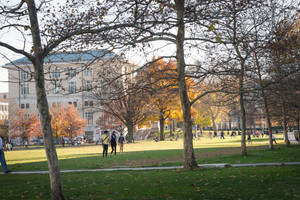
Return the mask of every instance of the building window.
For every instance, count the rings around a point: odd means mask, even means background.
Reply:
[[[21,109],[24,109],[25,107],[25,105],[23,104],[21,104]]]
[[[29,84],[27,83],[22,83],[21,86],[21,95],[23,95],[24,96],[29,94]]]
[[[90,101],[89,103],[89,107],[90,105],[92,108],[93,104],[93,101]]]
[[[72,68],[69,68],[69,74],[70,78],[72,78],[76,76],[76,70]]]
[[[88,124],[93,124],[93,112],[85,112],[85,117],[87,125]]]
[[[52,78],[60,78],[60,70],[58,69],[54,69],[52,72]]]
[[[30,114],[26,113],[25,116],[26,120],[29,120],[30,118]]]
[[[75,93],[76,91],[76,82],[74,81],[69,81],[69,93]]]
[[[77,102],[73,102],[74,107],[77,107]]]
[[[86,81],[85,86],[86,91],[87,90],[91,90],[92,88],[92,81]]]
[[[87,76],[91,77],[92,75],[92,70],[88,68],[84,70],[84,75]]]
[[[69,105],[72,105],[72,102],[68,102]]]
[[[30,105],[29,107],[29,103],[26,103],[26,109],[29,109]]]
[[[7,97],[7,95],[5,93],[3,96],[3,99],[6,99]]]
[[[25,71],[21,71],[21,80],[23,80],[23,81],[28,79],[29,78],[29,74],[26,72]]]
[[[88,101],[83,102],[85,103],[85,106],[88,106],[89,102],[88,104]]]

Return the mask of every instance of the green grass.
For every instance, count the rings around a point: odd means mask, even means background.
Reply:
[[[180,170],[171,170],[100,172],[70,173],[62,174],[65,195],[67,199],[198,199],[300,199],[299,183],[300,179],[300,166],[283,166],[281,167],[251,167],[216,169],[201,169],[192,171]],[[98,146],[89,146],[57,148],[61,169],[89,169],[110,167],[183,165],[183,140],[158,142],[150,141],[139,141],[133,144],[125,144],[125,153],[103,159],[101,155],[102,147]],[[300,161],[300,148],[297,144],[290,147],[284,147],[282,138],[278,134],[277,139],[280,144],[276,145],[274,150],[267,150],[267,138],[254,139],[248,150],[248,156],[240,156],[240,141],[238,137],[223,140],[203,138],[194,141],[195,153],[198,163],[243,163]],[[49,199],[49,176],[45,174],[18,175],[9,174],[0,176],[0,199]],[[9,169],[13,171],[22,171],[47,170],[47,164],[44,149],[36,148],[31,148],[24,150],[5,152]]]
[[[183,165],[183,157],[182,140],[176,141],[163,141],[159,142],[149,141],[139,141],[133,144],[125,144],[125,153],[103,159],[101,153],[102,149],[100,145],[96,146],[88,146],[57,148],[58,155],[61,169],[90,169],[112,167],[124,167],[147,166],[160,166]],[[239,154],[240,142],[237,137],[233,138],[228,138],[224,140],[203,138],[194,141],[195,155],[196,153],[198,163],[242,163],[267,162],[300,161],[299,157],[300,149],[296,144],[290,148],[285,148],[282,144],[283,142],[281,138],[277,139],[282,145],[276,145],[274,151],[268,150],[266,145],[268,144],[267,138],[256,139],[249,145],[248,156],[244,157]],[[24,171],[47,170],[48,168],[44,149],[38,148],[31,148],[29,149],[6,152],[6,161],[12,171]],[[263,149],[250,149],[257,148],[257,146],[263,146]]]
[[[155,200],[164,199],[269,199],[300,199],[299,183],[300,179],[300,167],[284,167],[259,167],[212,169],[201,169],[192,171],[180,170],[168,170],[164,171],[160,170],[151,171],[121,172],[99,172],[77,173],[62,174],[65,195],[66,199],[151,199]],[[1,176],[0,189],[0,199],[4,200],[17,199],[50,199],[49,190],[49,179],[48,175],[14,175],[9,175]]]

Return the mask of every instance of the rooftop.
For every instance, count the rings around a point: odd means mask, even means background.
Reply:
[[[74,62],[87,61],[91,61],[100,58],[110,58],[114,55],[112,53],[107,50],[94,50],[92,51],[72,52],[62,52],[51,54],[44,59],[44,63],[57,63]],[[25,57],[18,59],[6,64],[7,65],[16,65],[31,64],[31,62]]]

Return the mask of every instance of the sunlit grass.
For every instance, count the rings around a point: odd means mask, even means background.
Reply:
[[[137,141],[134,143],[129,144],[125,144],[124,151],[127,152],[140,152],[162,150],[183,150],[183,142],[182,137],[176,141],[162,141],[156,142],[151,140],[145,141]],[[15,151],[7,151],[5,154],[8,165],[28,163],[41,162],[46,161],[46,157],[45,150],[42,148],[33,149],[35,148],[28,149]],[[57,153],[60,160],[87,157],[93,157],[96,155],[101,155],[102,151],[102,147],[99,145],[86,146],[82,145],[84,146],[72,147],[67,146],[63,148],[59,146],[57,148]],[[228,137],[225,139],[202,137],[199,139],[195,139],[193,143],[195,149],[220,148],[236,147],[240,147],[240,135],[232,138]],[[268,145],[268,137],[253,139],[250,145],[247,141],[247,146],[264,146]],[[279,144],[284,142],[281,135],[276,135],[277,141]]]

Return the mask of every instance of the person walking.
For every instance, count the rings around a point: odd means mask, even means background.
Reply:
[[[125,139],[122,133],[121,133],[119,138],[118,141],[120,148],[120,152],[123,152],[123,150]]]
[[[107,157],[108,147],[109,141],[109,137],[108,132],[106,129],[101,136],[102,143],[103,149],[103,158],[106,157]]]
[[[248,144],[252,144],[252,141],[250,132],[247,132],[248,137],[247,138]]]
[[[276,144],[277,144],[275,135],[273,133],[272,135],[272,141]]]
[[[4,173],[8,173],[12,171],[8,170],[7,165],[5,159],[4,151],[3,146],[3,140],[1,136],[0,137],[0,162]]]
[[[117,147],[116,140],[117,140],[115,131],[113,131],[111,137],[110,141],[111,147],[112,148],[111,155],[113,154],[113,151],[116,156],[116,145]]]
[[[65,141],[63,137],[62,139],[62,147],[66,146],[65,145]]]

